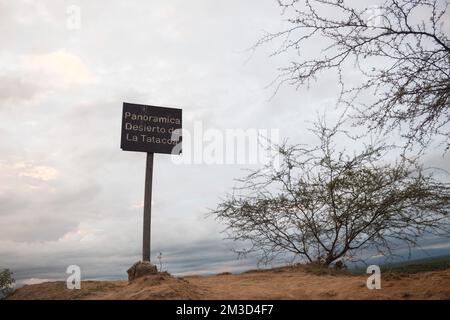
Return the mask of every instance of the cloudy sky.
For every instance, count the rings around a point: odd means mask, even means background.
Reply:
[[[289,138],[291,142],[308,143],[307,125],[324,111],[331,120],[340,112],[333,108],[337,92],[336,77],[321,78],[311,89],[284,87],[275,95],[270,83],[277,76],[277,67],[294,56],[268,57],[275,47],[266,46],[254,51],[248,50],[265,31],[276,31],[286,25],[274,0],[112,1],[0,0],[0,178],[0,266],[12,269],[21,283],[64,278],[67,265],[79,265],[85,278],[125,278],[126,269],[141,257],[145,153],[120,151],[120,133],[122,102],[129,102],[183,108],[183,127],[189,128],[200,121],[205,128],[225,129],[277,129],[281,139]],[[255,267],[255,259],[237,260],[231,250],[234,244],[223,240],[223,227],[205,215],[235,183],[233,179],[244,174],[242,169],[253,165],[225,164],[174,164],[168,155],[156,155],[153,188],[152,259],[162,252],[164,268],[176,274],[237,271]],[[427,155],[430,164],[446,166],[447,162],[440,153]],[[432,244],[445,249],[447,244],[437,241]]]

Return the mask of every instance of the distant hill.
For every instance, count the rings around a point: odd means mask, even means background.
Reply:
[[[431,271],[444,270],[450,268],[450,255],[446,255],[444,256],[432,257],[402,262],[386,264],[381,266],[380,267],[382,271],[396,272],[405,273],[414,273],[427,271]]]
[[[401,273],[406,273],[408,274],[421,272],[432,271],[445,270],[450,268],[450,255],[445,255],[443,256],[433,257],[410,260],[391,263],[382,263],[384,262],[375,263],[371,262],[366,265],[374,264],[379,265],[382,272]],[[358,266],[358,267],[349,268],[349,272],[356,274],[362,274],[366,273],[366,266]]]

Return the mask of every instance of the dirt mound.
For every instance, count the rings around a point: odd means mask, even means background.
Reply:
[[[192,299],[200,299],[201,295],[195,285],[190,283],[182,278],[173,277],[168,274],[157,274],[142,277],[131,282],[125,281],[82,281],[80,290],[67,290],[65,282],[51,282],[33,285],[27,285],[15,291],[8,299],[17,300],[22,300],[41,299],[46,300],[65,299],[82,299],[145,300]]]
[[[237,275],[226,273],[214,276],[192,276],[181,278],[174,277],[167,274],[148,275],[128,283],[128,281],[83,281],[80,290],[67,290],[64,282],[54,282],[25,286],[17,290],[9,299],[118,299],[122,300],[155,299],[325,299],[450,299],[450,269],[440,271],[424,272],[413,274],[399,274],[394,277],[390,274],[382,275],[381,290],[369,290],[366,286],[367,275],[329,274],[317,274],[302,268],[279,268],[262,272],[253,271]]]
[[[190,283],[182,278],[173,277],[167,274],[158,274],[156,275],[149,275],[135,280],[129,284],[127,284],[117,291],[100,295],[92,298],[109,299],[143,300],[152,300],[191,299],[200,299],[202,295],[194,284]]]
[[[68,290],[66,287],[66,283],[62,281],[57,281],[55,282],[49,282],[32,285],[26,285],[16,291],[8,297],[8,299],[17,300],[30,300],[34,299],[51,300],[59,299],[63,300],[70,299],[84,299],[96,292],[107,291],[113,291],[121,287],[121,281],[83,281],[80,290]]]

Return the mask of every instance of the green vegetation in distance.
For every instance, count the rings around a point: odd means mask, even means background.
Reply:
[[[444,270],[450,268],[450,255],[446,255],[444,256],[440,256],[420,259],[401,262],[393,263],[389,263],[380,265],[381,273],[404,273],[411,274],[420,272],[433,271]],[[365,273],[366,269],[364,268],[357,268],[352,270],[348,270],[352,273],[359,274]]]

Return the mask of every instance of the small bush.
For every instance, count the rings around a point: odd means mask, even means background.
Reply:
[[[326,266],[319,264],[321,263],[316,263],[312,262],[314,263],[308,263],[303,265],[304,270],[309,273],[320,276],[327,275],[335,276],[342,275],[351,275],[344,266],[345,265],[333,266]]]
[[[14,278],[12,277],[13,273],[8,269],[3,269],[5,270],[0,271],[0,299],[3,299],[13,291],[13,285],[15,282]]]

